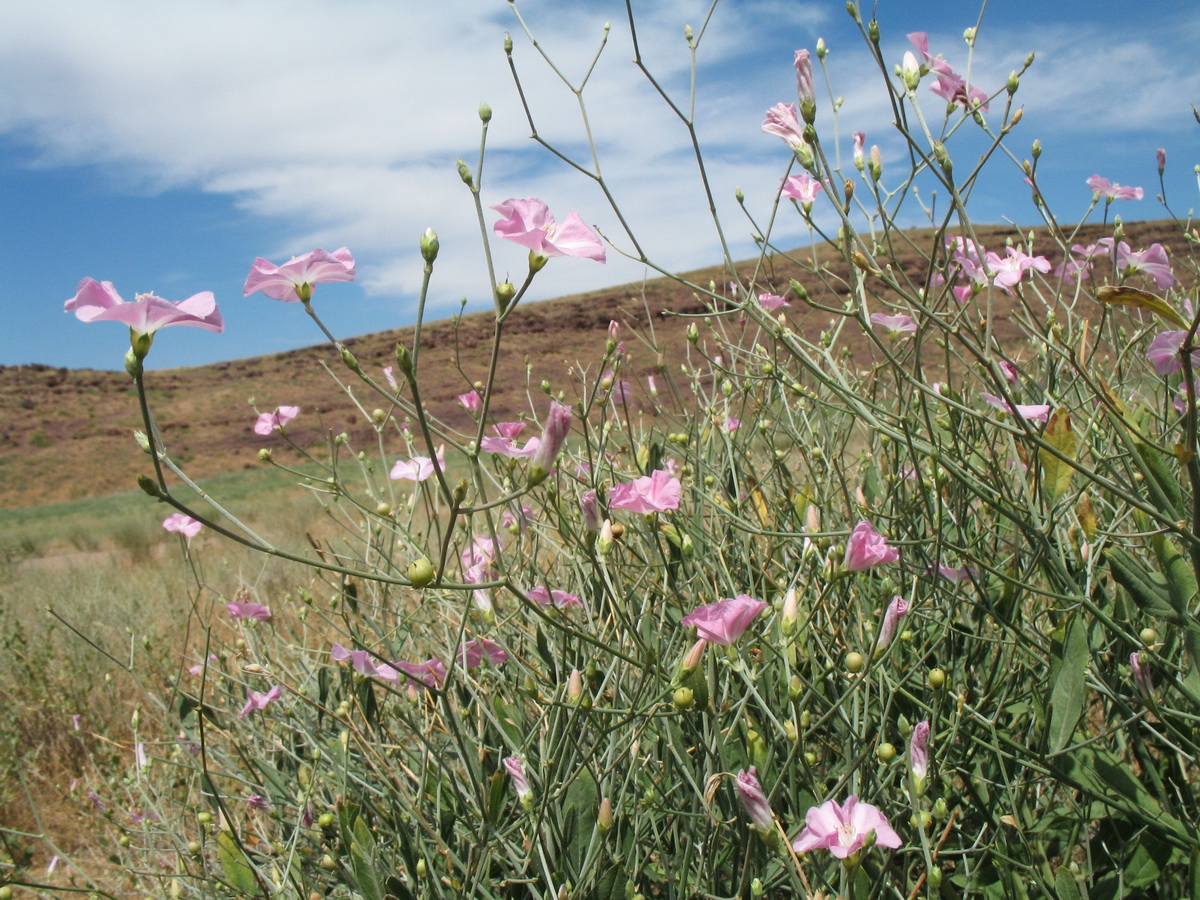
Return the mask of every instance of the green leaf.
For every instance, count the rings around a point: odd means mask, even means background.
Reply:
[[[1081,900],[1081,895],[1078,886],[1074,877],[1068,869],[1064,867],[1059,869],[1055,876],[1055,891],[1057,900]]]
[[[1076,615],[1068,623],[1050,699],[1049,752],[1052,755],[1064,749],[1071,740],[1082,713],[1086,693],[1085,676],[1091,653],[1087,633],[1087,627],[1081,615]]]
[[[230,831],[222,829],[217,836],[217,849],[218,859],[224,874],[225,880],[239,892],[248,895],[259,892],[255,872]]]
[[[1045,447],[1040,447],[1039,454],[1042,472],[1042,486],[1048,505],[1052,505],[1068,491],[1075,470],[1073,466]],[[1051,416],[1042,435],[1044,442],[1055,451],[1073,462],[1077,459],[1076,439],[1070,423],[1068,410],[1064,407],[1058,407]]]
[[[1166,841],[1146,832],[1138,841],[1124,870],[1124,884],[1130,888],[1139,888],[1148,886],[1156,882],[1169,862],[1174,850]]]

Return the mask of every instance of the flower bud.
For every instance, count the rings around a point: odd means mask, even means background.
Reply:
[[[457,171],[461,180],[469,187],[473,187],[473,177],[467,165],[462,159],[458,159],[456,163]]]
[[[124,359],[124,365],[127,372],[132,378],[138,378],[142,372],[142,364],[132,348],[126,352]]]
[[[689,709],[695,704],[693,691],[689,688],[683,687],[676,689],[673,695],[673,705],[680,709]]]
[[[258,457],[260,461],[267,462],[271,461],[272,457],[272,450],[269,448],[261,448],[258,452]]]
[[[498,304],[502,309],[506,308],[508,304],[516,295],[516,288],[511,282],[507,281],[497,284],[495,291],[495,296]]]
[[[798,603],[797,594],[794,588],[790,588],[785,595],[780,623],[781,632],[785,636],[791,635],[795,630],[798,619]]]
[[[490,122],[492,115],[492,109],[488,103],[482,102],[479,107],[478,113],[480,120],[484,123]]]
[[[414,372],[411,352],[402,344],[398,343],[396,347],[395,355],[397,363],[397,367],[406,378],[411,378]]]
[[[504,38],[503,44],[505,55],[511,55],[513,50],[513,41],[511,36],[512,35],[506,32]]]
[[[567,695],[569,700],[574,703],[579,703],[583,696],[583,685],[582,676],[578,669],[572,669],[568,679],[567,690]]]
[[[1008,77],[1006,84],[1006,89],[1010,95],[1015,94],[1019,86],[1019,77],[1016,71],[1012,71]]]
[[[611,799],[607,797],[602,798],[597,816],[597,825],[601,833],[604,834],[611,830],[614,824],[614,817]]]
[[[432,263],[436,260],[440,247],[440,242],[438,237],[432,228],[427,228],[420,239],[420,251],[423,258],[427,263]]]
[[[360,368],[357,360],[353,353],[346,347],[342,347],[340,351],[341,358],[346,366],[353,371],[359,372]]]
[[[406,575],[414,587],[421,588],[431,583],[436,575],[436,569],[428,558],[422,557],[413,562],[407,567]]]

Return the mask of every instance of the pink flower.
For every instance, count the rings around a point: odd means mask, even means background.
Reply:
[[[456,399],[467,411],[473,415],[479,412],[482,407],[482,398],[478,390],[472,390],[461,394],[457,395]]]
[[[1176,395],[1173,401],[1173,405],[1177,412],[1182,413],[1186,412],[1188,408],[1188,392],[1186,382],[1180,384],[1176,390]],[[1198,397],[1200,397],[1200,378],[1193,383],[1193,389]]]
[[[226,609],[231,618],[237,619],[242,618],[260,621],[265,621],[273,618],[270,609],[265,605],[249,602],[235,602],[226,602]]]
[[[543,432],[530,465],[528,475],[528,485],[532,487],[538,485],[548,477],[569,433],[572,422],[572,414],[570,408],[556,401],[552,401]]]
[[[111,282],[100,283],[89,277],[79,281],[76,295],[64,302],[64,311],[74,311],[78,319],[85,322],[102,321],[118,321],[128,326],[135,335],[151,336],[159,329],[175,325],[187,325],[218,333],[224,330],[223,320],[211,292],[198,293],[180,302],[170,302],[151,293],[136,295],[134,302],[125,302],[116,292]]]
[[[1094,193],[1104,197],[1110,202],[1117,199],[1132,199],[1141,200],[1144,196],[1143,188],[1122,186],[1098,175],[1092,175],[1085,181]]]
[[[391,388],[396,389],[398,384],[394,374],[394,367],[390,366],[386,366],[382,368],[385,379]]]
[[[485,638],[471,639],[460,646],[459,653],[459,658],[465,668],[470,669],[479,668],[485,660],[493,665],[499,665],[506,661],[509,657],[506,651],[497,643]]]
[[[395,668],[410,678],[431,689],[439,689],[445,681],[447,674],[446,665],[439,659],[433,658],[421,663],[398,661],[393,663]]]
[[[729,647],[741,636],[749,625],[769,604],[743,594],[698,607],[688,615],[682,618],[680,624],[686,627],[695,627],[698,638]]]
[[[1019,381],[1019,372],[1014,364],[1006,360],[1001,360],[998,365],[1005,380],[1011,385],[1016,385]]]
[[[876,652],[886,649],[893,640],[899,622],[907,613],[909,609],[909,604],[902,596],[895,596],[889,604],[885,612],[878,634],[875,647]]]
[[[988,393],[981,392],[980,397],[990,405],[1007,412],[1013,413],[1027,420],[1044,422],[1048,420],[1051,407],[1047,404],[1022,405],[1022,404],[1011,405],[1001,398]]]
[[[195,537],[203,527],[202,523],[182,513],[174,513],[163,520],[162,526],[166,531],[180,533],[188,538]]]
[[[606,259],[605,249],[600,239],[582,220],[575,211],[571,211],[564,223],[558,225],[545,204],[537,198],[511,199],[491,208],[505,217],[494,225],[494,234],[528,248],[534,253],[544,257],[565,256],[591,259],[603,263]]]
[[[408,461],[398,460],[394,465],[389,474],[389,478],[393,480],[408,480],[422,483],[434,474],[434,464],[432,458],[421,456],[414,456]],[[445,462],[439,447],[437,458],[438,467],[444,471],[445,467]]]
[[[815,103],[815,94],[812,64],[810,54],[807,49],[795,50],[794,65],[797,75],[797,95],[802,104],[806,103],[810,104]]]
[[[524,457],[531,458],[537,454],[541,439],[534,437],[530,438],[523,447],[518,447],[515,442],[510,438],[499,436],[487,436],[481,439],[480,447],[481,451],[502,455],[512,458]]]
[[[311,299],[314,284],[322,283],[349,282],[355,279],[355,262],[348,248],[343,247],[331,253],[317,249],[290,259],[287,263],[277,266],[261,257],[254,261],[244,287],[245,296],[260,290],[270,298],[286,302],[302,301],[307,302]]]
[[[736,432],[741,426],[740,420],[731,415],[728,416],[723,424],[723,430],[728,433]]]
[[[847,543],[844,561],[845,570],[852,572],[864,570],[879,564],[895,562],[899,559],[899,550],[888,545],[886,538],[879,534],[868,521],[864,520],[859,522],[853,530]]]
[[[892,316],[881,313],[875,313],[870,316],[870,320],[873,325],[881,326],[889,332],[889,336],[897,337],[902,334],[915,332],[917,327],[909,315],[903,314]]]
[[[864,154],[865,132],[854,132],[852,136],[853,144],[853,158],[854,164],[859,171],[862,171],[864,167]]]
[[[526,593],[526,597],[544,607],[553,606],[559,610],[573,607],[582,608],[583,604],[577,595],[559,590],[549,590],[543,586],[537,586]]]
[[[1164,148],[1158,148],[1156,151],[1156,157],[1157,169],[1160,174],[1164,171],[1166,162],[1166,152]]]
[[[789,103],[780,103],[770,108],[766,113],[761,129],[765,133],[777,135],[785,140],[794,150],[804,146],[803,130],[799,123],[795,104]]]
[[[1138,691],[1144,695],[1148,696],[1153,693],[1153,686],[1151,678],[1150,670],[1148,665],[1142,665],[1140,658],[1140,651],[1136,651],[1131,654],[1129,659],[1132,670],[1135,685]]]
[[[736,785],[741,799],[753,827],[766,836],[774,831],[774,818],[766,796],[757,777],[757,769],[752,765],[749,770],[739,770],[736,777]]]
[[[785,180],[781,189],[781,196],[794,199],[806,205],[812,204],[819,192],[824,189],[819,180],[813,178],[806,172],[801,174],[789,177]]]
[[[629,483],[615,485],[609,493],[609,505],[611,509],[623,509],[642,514],[679,509],[682,489],[678,479],[673,477],[663,470],[655,470],[651,475],[638,477]]]
[[[1178,280],[1173,274],[1165,249],[1157,242],[1144,250],[1133,252],[1127,243],[1122,241],[1118,244],[1116,257],[1118,269],[1123,269],[1129,274],[1139,272],[1152,278],[1157,288],[1164,290],[1177,284]]]
[[[781,308],[790,307],[790,303],[785,300],[783,296],[765,292],[758,295],[757,300],[760,306],[765,310],[769,312],[773,312]]]
[[[281,406],[271,413],[263,413],[258,416],[253,428],[254,432],[259,435],[266,436],[277,430],[282,431],[287,422],[299,415],[301,408],[297,406]]]
[[[239,714],[239,718],[244,718],[256,710],[263,710],[271,703],[279,699],[282,693],[282,687],[277,685],[264,692],[258,692],[247,689],[247,701]]]
[[[843,806],[832,800],[807,810],[805,827],[793,844],[793,850],[803,853],[818,849],[828,849],[836,858],[845,859],[862,848],[869,834],[874,833],[874,844],[886,848],[900,848],[902,841],[877,807],[860,801],[852,794]]]
[[[524,803],[532,794],[532,790],[525,776],[522,759],[519,755],[514,755],[502,760],[502,766],[510,777],[520,800]]]
[[[1006,257],[1002,259],[996,253],[988,252],[986,256],[986,266],[988,273],[993,276],[993,284],[1007,291],[1019,282],[1024,272],[1031,268],[1043,273],[1049,272],[1053,266],[1042,256],[1030,256],[1013,247],[1007,247]]]
[[[471,544],[460,554],[460,560],[464,569],[467,583],[480,583],[489,579],[495,574],[492,565],[498,555],[500,548],[497,542],[482,534],[475,534]]]
[[[972,109],[977,103],[980,110],[986,112],[988,108],[988,94],[980,89],[969,86],[940,55],[934,58],[928,51],[928,38],[926,32],[915,32],[907,35],[908,39],[922,56],[925,64],[937,79],[937,83],[931,86],[931,91],[948,102],[960,105],[965,109]]]
[[[1180,353],[1187,332],[1183,330],[1169,330],[1158,334],[1151,342],[1146,352],[1146,357],[1152,364],[1156,371],[1163,375],[1172,375],[1177,373],[1182,369],[1183,365]],[[1200,349],[1192,351],[1192,366],[1200,368]]]
[[[599,512],[597,495],[595,490],[588,490],[581,495],[579,503],[581,508],[582,524],[587,531],[594,533],[599,532],[601,525],[601,518]]]
[[[256,810],[268,810],[270,806],[267,800],[257,793],[253,793],[245,799],[249,809]]]
[[[930,724],[927,718],[916,725],[913,730],[910,741],[909,756],[910,769],[913,776],[920,779],[926,778],[928,773],[928,756],[927,747],[930,729]]]
[[[399,674],[393,667],[385,663],[377,663],[370,653],[364,650],[347,651],[340,643],[331,644],[330,655],[335,661],[344,661],[349,660],[354,670],[367,677],[379,677],[394,683],[398,682]]]
[[[940,576],[955,584],[965,580],[974,582],[978,579],[978,574],[976,570],[970,567],[955,568],[945,564],[941,564],[937,566],[937,571]]]

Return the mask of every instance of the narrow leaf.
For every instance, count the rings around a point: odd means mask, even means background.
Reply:
[[[1190,323],[1167,302],[1153,293],[1135,288],[1106,285],[1096,290],[1096,297],[1099,302],[1112,305],[1131,305],[1151,312],[1184,329],[1189,328]]]
[[[1090,655],[1086,624],[1080,615],[1076,615],[1067,626],[1065,637],[1062,646],[1062,657],[1057,669],[1057,676],[1051,691],[1051,703],[1049,733],[1049,753],[1053,755],[1066,747],[1071,740],[1082,713],[1086,693],[1085,674]]]

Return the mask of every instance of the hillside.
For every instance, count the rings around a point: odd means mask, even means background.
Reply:
[[[0,508],[14,508],[104,495],[133,488],[137,475],[149,471],[149,460],[137,450],[130,433],[141,426],[134,390],[126,373],[28,366],[0,367]],[[318,444],[327,434],[348,431],[358,446],[365,446],[372,432],[321,364],[325,360],[338,375],[346,371],[328,344],[283,353],[204,366],[150,372],[147,377],[152,403],[168,449],[196,478],[258,466],[257,450],[280,444],[279,436],[261,437],[251,431],[255,416],[246,403],[252,396],[264,412],[284,404],[300,404],[304,413],[288,429],[300,445]],[[543,377],[570,394],[572,366],[595,367],[602,355],[608,321],[619,321],[626,339],[652,322],[669,373],[677,373],[687,348],[684,332],[690,320],[673,314],[702,313],[703,305],[683,287],[661,277],[642,284],[626,285],[529,305],[516,311],[510,320],[491,410],[498,421],[529,408],[528,383],[538,410],[545,401],[537,387]],[[483,312],[425,325],[422,336],[421,373],[425,402],[432,412],[457,428],[471,423],[454,399],[485,375],[491,332],[491,313]],[[412,344],[411,327],[346,340],[363,367],[382,381],[381,367],[393,364],[396,341]],[[1185,249],[1177,224],[1158,221],[1128,224],[1129,241],[1138,248],[1159,241],[1179,257]],[[798,278],[820,303],[831,299],[815,278],[777,256],[760,282],[786,294],[789,278]],[[623,377],[634,382],[655,371],[657,359],[629,339],[630,358]],[[827,326],[828,315],[810,312],[794,301],[788,315],[796,329],[814,333]],[[987,248],[999,250],[1005,237],[1019,234],[1010,226],[976,228]],[[687,274],[697,284],[724,283],[728,278],[720,267]],[[994,318],[999,340],[1017,339],[1009,316],[1000,308]],[[925,265],[914,251],[898,259],[905,272],[918,279]],[[849,334],[855,357],[865,360],[870,350],[866,339]],[[1100,226],[1085,226],[1075,239],[1089,243],[1104,235]],[[1035,241],[1035,249],[1057,262],[1048,239]],[[912,232],[913,243],[927,247],[931,231]],[[381,405],[376,398],[366,398],[367,409]],[[841,276],[845,269],[834,263],[830,270]],[[748,261],[738,271],[751,272]]]

